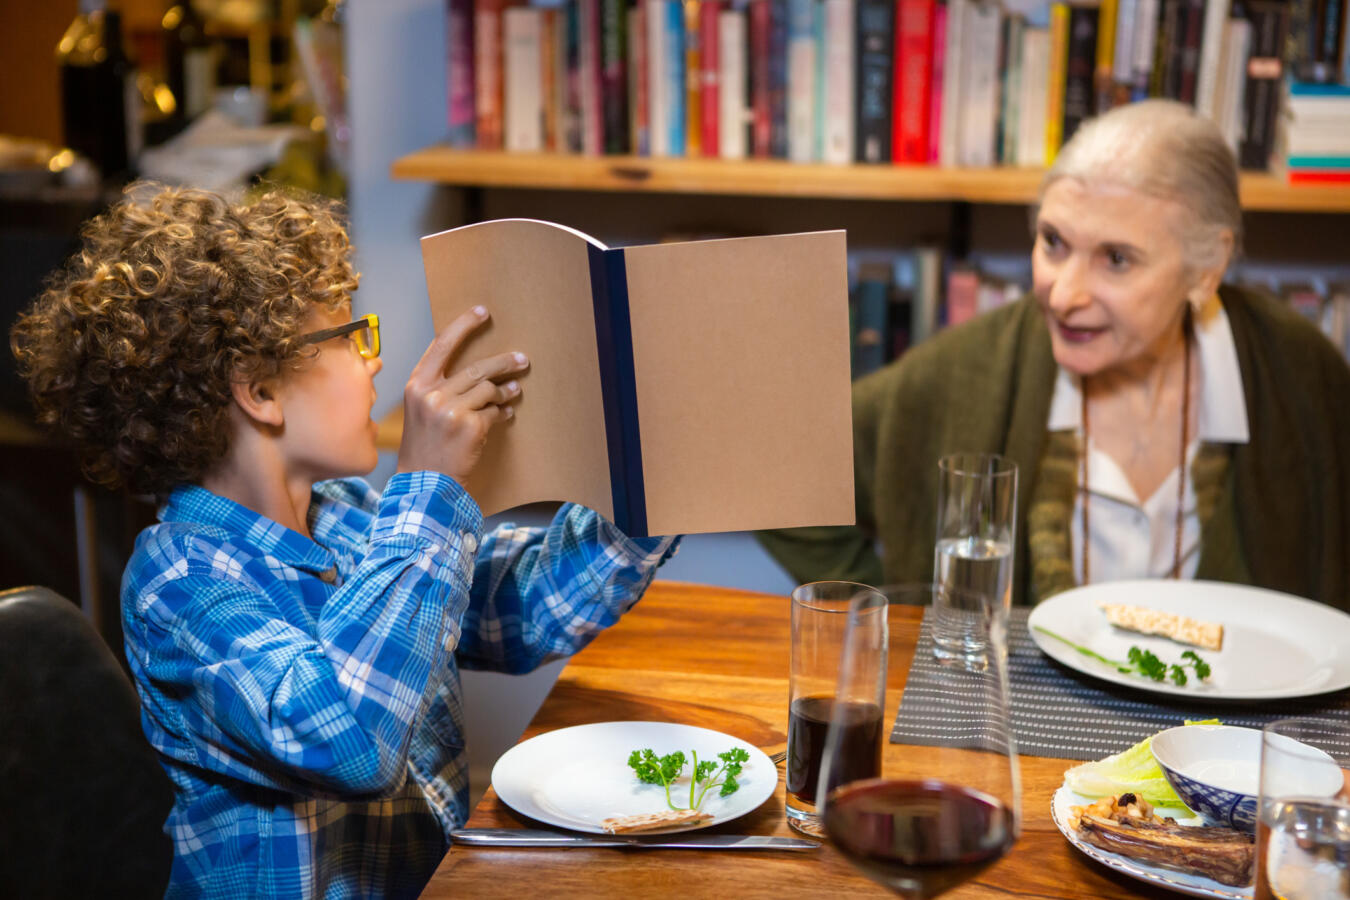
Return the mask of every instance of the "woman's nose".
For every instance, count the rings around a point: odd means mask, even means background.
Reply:
[[[1074,261],[1068,261],[1058,269],[1050,290],[1048,300],[1051,310],[1060,316],[1086,305],[1091,301],[1091,292],[1088,282],[1080,268]]]

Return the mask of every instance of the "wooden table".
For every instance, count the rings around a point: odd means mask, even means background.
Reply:
[[[770,752],[786,748],[789,601],[785,597],[658,581],[634,610],[571,660],[527,730],[525,737],[572,725],[615,720],[654,720],[701,726],[725,732]],[[506,897],[741,897],[892,896],[860,875],[828,845],[812,852],[472,848],[453,845],[423,894],[423,898]],[[1056,829],[1050,817],[1050,799],[1071,761],[1023,756],[1023,833],[1010,854],[975,880],[944,895],[953,898],[1078,898],[1177,897],[1106,869],[1077,852]],[[732,833],[795,835],[784,820],[784,791],[781,787],[756,811],[716,829]],[[893,633],[892,690],[902,689],[917,640],[921,609],[899,610],[900,634]],[[541,827],[504,806],[490,788],[467,823],[476,827]],[[887,744],[886,753],[906,754],[906,745]]]

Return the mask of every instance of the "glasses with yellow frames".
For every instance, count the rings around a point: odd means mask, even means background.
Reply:
[[[375,314],[366,314],[346,324],[301,335],[299,339],[302,344],[317,343],[333,338],[350,334],[361,356],[367,359],[377,358],[380,354],[379,316]]]

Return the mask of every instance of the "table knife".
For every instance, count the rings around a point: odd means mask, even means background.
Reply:
[[[451,831],[451,839],[457,843],[476,846],[565,848],[569,847],[650,848],[773,850],[808,850],[820,848],[819,842],[786,837],[725,834],[682,833],[650,836],[624,835],[575,834],[541,830],[498,828],[462,828]]]

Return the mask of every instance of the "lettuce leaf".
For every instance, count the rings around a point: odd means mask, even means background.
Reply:
[[[1168,782],[1151,752],[1151,736],[1124,751],[1099,761],[1085,763],[1068,770],[1065,775],[1065,784],[1074,792],[1093,799],[1133,792],[1155,806],[1189,811]],[[1184,724],[1222,724],[1218,718],[1198,721],[1188,720]]]

